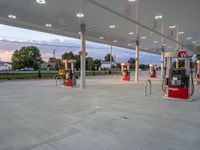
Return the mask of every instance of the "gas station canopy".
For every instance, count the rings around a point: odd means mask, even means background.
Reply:
[[[126,48],[134,49],[136,38],[136,24],[139,24],[140,28],[140,49],[147,52],[156,53],[160,54],[161,52],[162,25],[164,25],[165,31],[164,33],[165,37],[165,49],[173,50],[176,49],[176,36],[178,31],[180,45],[185,46],[191,45],[193,49],[200,44],[200,22],[199,18],[200,14],[200,1],[198,0],[139,0],[139,8],[140,12],[138,21],[136,21],[136,0],[0,0],[0,23],[2,24],[25,28],[39,31],[61,35],[76,38],[80,38],[79,31],[80,33],[80,24],[86,24],[86,36],[88,40],[100,43],[108,44]]]

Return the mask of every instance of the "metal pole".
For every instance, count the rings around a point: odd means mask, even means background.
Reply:
[[[54,70],[56,70],[56,62],[55,53],[55,49],[53,49],[53,53],[54,61]]]
[[[179,27],[177,25],[177,29],[176,42],[177,40],[176,47],[178,53],[179,50]],[[176,62],[176,68],[179,68],[179,59],[177,57]]]
[[[81,57],[81,80],[80,85],[81,89],[85,89],[86,81],[85,82],[86,78],[85,80],[86,74],[86,62],[85,55],[86,57],[85,46],[85,36],[86,28],[85,24],[81,24],[80,40]]]
[[[110,64],[112,61],[112,46],[111,44],[111,48],[110,51],[111,49],[110,58]]]
[[[138,82],[139,80],[139,24],[136,24],[136,46],[135,61],[135,82]],[[140,21],[139,20],[139,0],[137,0],[136,3],[136,22]]]

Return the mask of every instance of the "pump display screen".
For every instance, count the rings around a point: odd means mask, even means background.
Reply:
[[[173,76],[171,81],[171,85],[174,86],[181,86],[181,78],[176,76]]]
[[[179,86],[183,87],[185,86],[187,87],[188,85],[188,81],[187,83],[188,77],[186,75],[186,70],[181,68],[180,69],[176,69],[172,68],[174,69],[170,69],[169,80],[169,85],[172,86]]]

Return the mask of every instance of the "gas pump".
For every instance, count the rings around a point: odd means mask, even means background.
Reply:
[[[191,59],[193,55],[193,53],[185,50],[180,50],[182,51],[170,52],[166,52],[165,55],[165,71],[163,79],[162,88],[165,95],[164,98],[182,100],[191,100],[191,96],[193,95],[194,91],[194,87],[192,70],[190,66]],[[172,65],[172,58],[184,59],[185,61],[185,67],[183,68],[173,68]]]
[[[64,86],[71,87],[76,86],[76,82],[75,69],[75,65],[76,61],[74,60],[63,60],[62,62],[64,63],[65,69],[64,82]]]
[[[121,80],[124,81],[129,81],[130,79],[130,64],[128,63],[121,63]]]
[[[155,64],[149,64],[149,70],[150,68],[149,73],[150,78],[156,78],[156,73],[157,65]]]
[[[197,66],[196,67],[196,71],[195,84],[200,85],[200,60],[197,60],[196,62]]]

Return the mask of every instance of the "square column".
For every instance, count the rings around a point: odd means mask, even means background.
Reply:
[[[136,43],[136,48],[135,61],[135,82],[139,82],[139,40],[137,40]]]
[[[86,83],[86,78],[85,80],[86,74],[86,57],[85,59],[86,55],[85,44],[86,43],[85,36],[86,28],[85,24],[81,24],[80,38],[80,42],[81,56],[81,65],[80,69],[81,67],[80,75],[81,79],[80,81],[80,85],[81,89],[85,89]]]
[[[164,46],[162,47],[161,58],[161,77],[163,77],[164,73],[164,57],[165,59],[164,50]]]

